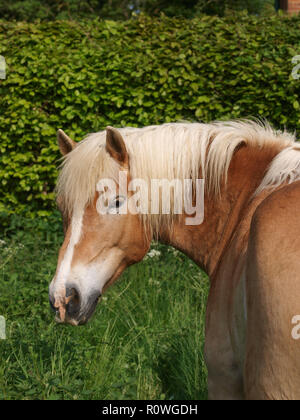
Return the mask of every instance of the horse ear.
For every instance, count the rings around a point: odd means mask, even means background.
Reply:
[[[76,142],[73,141],[70,137],[65,134],[63,130],[59,129],[57,133],[57,139],[60,151],[63,156],[67,154],[73,150],[76,146]]]
[[[114,159],[124,167],[128,167],[129,158],[125,143],[122,136],[119,131],[112,127],[107,127],[106,132],[106,149],[113,159]]]

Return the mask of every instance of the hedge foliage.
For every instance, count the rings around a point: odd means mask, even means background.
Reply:
[[[0,183],[0,211],[4,216],[15,212],[35,216],[50,214],[55,205],[53,192],[60,158],[56,141],[56,130],[61,127],[74,139],[79,140],[88,133],[104,129],[107,125],[124,126],[141,126],[179,120],[197,120],[206,121],[253,116],[267,118],[277,126],[300,130],[300,81],[292,78],[292,57],[300,54],[300,17],[275,16],[264,18],[241,14],[225,18],[207,17],[190,20],[162,17],[153,19],[143,16],[124,22],[104,21],[35,23],[37,24],[0,22],[0,54],[5,57],[7,64],[7,79],[0,81]]]

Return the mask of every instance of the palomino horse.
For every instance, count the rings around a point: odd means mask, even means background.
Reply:
[[[80,143],[76,143],[60,130],[57,135],[60,149],[65,157],[57,188],[58,204],[64,219],[65,239],[60,250],[56,274],[50,286],[50,303],[57,313],[57,320],[75,325],[86,323],[91,316],[101,295],[120,275],[126,267],[142,260],[148,250],[153,237],[182,251],[208,273],[211,283],[206,316],[205,358],[208,370],[209,399],[300,399],[300,343],[292,333],[295,316],[300,314],[300,148],[293,135],[273,130],[269,125],[246,121],[224,123],[200,124],[169,124],[138,129],[128,128],[118,130],[108,127],[106,131],[90,135]],[[129,189],[121,196],[118,184],[114,194],[106,188],[107,214],[100,213],[97,205],[100,195],[98,181],[105,178],[117,181],[120,170],[126,173],[127,181],[142,179],[149,183],[153,179],[192,179],[194,184],[199,177],[205,181],[204,222],[197,225],[187,225],[184,211],[179,214],[171,209],[170,214],[141,214],[137,211],[123,211],[134,192]],[[178,197],[173,193],[172,204],[178,204]]]

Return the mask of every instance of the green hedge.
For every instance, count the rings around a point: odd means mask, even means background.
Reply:
[[[53,192],[59,161],[59,155],[56,143],[56,129],[62,128],[78,141],[87,133],[104,129],[107,125],[124,126],[141,126],[179,120],[199,120],[206,121],[253,116],[268,118],[278,127],[300,130],[300,81],[292,78],[292,57],[300,54],[300,17],[291,18],[280,16],[261,18],[241,14],[226,18],[208,17],[191,20],[164,17],[153,19],[143,16],[124,22],[103,21],[38,23],[34,24],[0,22],[0,54],[7,59],[7,80],[0,80],[0,183],[0,214],[7,215],[15,212],[35,216],[50,214],[55,205]]]

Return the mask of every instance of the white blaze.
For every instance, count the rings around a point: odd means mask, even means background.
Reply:
[[[82,223],[84,214],[84,210],[78,210],[74,212],[71,223],[71,234],[68,246],[63,259],[58,270],[55,283],[55,299],[56,297],[60,298],[60,292],[64,297],[65,288],[65,284],[70,275],[72,259],[73,259],[74,249],[80,240],[82,228]]]

